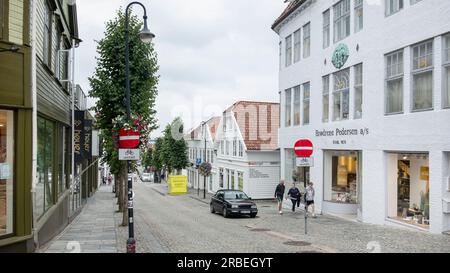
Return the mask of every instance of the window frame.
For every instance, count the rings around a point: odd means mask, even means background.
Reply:
[[[310,115],[311,111],[311,83],[309,82],[305,82],[307,83],[302,84],[302,94],[303,92],[302,101],[302,110],[303,114],[302,123],[303,126],[309,125],[311,121]],[[306,106],[308,106],[308,115],[306,115]],[[307,120],[306,121],[306,116],[309,119]]]
[[[294,36],[293,43],[294,43],[293,50],[293,63],[296,63],[300,61],[301,60],[302,52],[302,48],[301,44],[302,40],[301,33],[301,29],[299,29],[293,33],[293,38]],[[298,41],[297,39],[298,37]]]
[[[4,32],[5,34],[6,30],[4,30],[5,26],[7,23],[7,18],[8,18],[6,6],[6,1],[4,0],[0,0],[0,39],[4,39]]]
[[[385,17],[388,17],[395,14],[399,12],[405,8],[405,5],[404,0],[386,0],[384,1],[385,5]],[[397,4],[397,8],[395,11],[390,9],[390,5],[391,1],[396,1],[393,3],[399,3]],[[401,6],[400,4],[401,2]],[[389,2],[389,5],[388,4]],[[389,7],[389,10],[388,8]]]
[[[354,0],[354,33],[357,33],[364,29],[364,1],[362,0]],[[359,10],[361,11],[361,16],[358,16],[356,15]],[[362,18],[361,23],[360,25],[359,23],[359,18]]]
[[[52,45],[53,39],[52,41],[53,29],[53,11],[50,5],[47,1],[44,1],[44,22],[43,31],[44,29],[43,38],[43,62],[51,71],[52,59]]]
[[[306,24],[302,27],[303,31],[302,30],[303,34],[302,40],[303,42],[303,55],[302,53],[303,59],[310,57],[311,53],[311,23],[309,22]],[[308,46],[305,45],[308,44]]]
[[[292,122],[292,88],[289,88],[285,90],[285,100],[284,98],[285,106],[285,118],[284,127],[291,127],[293,123]],[[289,93],[289,104],[287,99]],[[289,120],[287,119],[289,116]],[[289,108],[289,112],[288,110]]]
[[[325,49],[329,47],[331,43],[331,30],[330,32],[331,26],[331,11],[329,8],[322,13],[323,15],[323,33],[322,37],[323,41],[323,49]]]
[[[302,123],[302,118],[301,120],[302,115],[301,110],[302,101],[301,98],[301,85],[299,85],[292,88],[293,92],[293,116],[294,114],[293,121],[293,126],[300,126]],[[298,113],[298,121],[296,118]],[[292,92],[291,94],[291,100],[292,98]]]
[[[434,97],[435,87],[434,82],[435,70],[434,72],[435,66],[435,59],[434,61],[435,53],[435,44],[434,39],[431,39],[415,44],[410,47],[411,55],[410,53],[411,63],[411,88],[410,105],[410,109],[411,113],[422,112],[427,111],[431,111],[435,109],[435,104],[434,106],[435,101]],[[414,94],[415,82],[414,84],[415,77],[426,74],[431,72],[431,107],[422,109],[414,109]],[[421,68],[419,63],[421,58],[426,58],[431,57],[431,63],[429,66]],[[428,52],[429,44],[431,44],[431,48],[432,52],[431,54],[426,53],[426,54],[420,57],[420,47],[425,44],[426,48],[425,51]],[[419,48],[419,55],[417,59],[418,61],[418,68],[415,68],[414,64],[415,60],[414,52],[415,48]]]
[[[351,35],[351,4],[350,0],[342,0],[338,2],[333,6],[333,12],[334,32],[333,30],[334,36],[334,43],[340,42]],[[337,25],[341,22],[346,23],[338,25],[343,29],[345,29],[341,26],[344,26],[346,31],[347,31],[347,19],[348,21],[348,33],[344,36],[342,33],[338,32],[342,29],[338,29]],[[345,7],[346,7],[345,3],[348,3],[348,10],[346,13]],[[339,6],[339,10],[338,12],[338,8]]]
[[[293,34],[289,35],[285,38],[285,67],[288,67],[292,65],[292,60],[293,54],[292,50],[293,50],[292,40],[292,35]]]
[[[350,82],[350,68],[346,68],[341,70],[334,73],[333,74],[333,86],[332,99],[333,105],[332,118],[333,122],[338,122],[350,120],[350,87],[351,89]],[[345,74],[347,72],[348,77],[347,80],[347,86],[346,88],[342,88],[336,89],[336,81],[337,75],[341,74]],[[335,95],[339,95],[340,101],[340,115],[339,119],[336,119],[335,114],[334,104],[335,100]],[[344,95],[343,95],[346,91],[348,94],[348,114],[347,118],[344,118],[344,113],[343,109],[344,101]]]
[[[363,105],[364,91],[363,86],[364,70],[363,63],[358,63],[360,64],[355,65],[353,71],[354,69],[354,87],[353,85],[354,93],[354,108],[353,119],[357,120],[358,119],[362,119],[363,117]],[[356,113],[357,107],[357,96],[356,96],[358,87],[359,89],[360,87],[361,97],[361,112],[360,116],[357,116],[357,111]],[[360,68],[360,73],[357,73],[357,72],[359,68]],[[359,84],[358,82],[359,79]]]
[[[442,67],[443,73],[443,83],[444,87],[442,88],[443,92],[443,101],[444,103],[442,107],[444,109],[450,109],[450,80],[447,76],[447,70],[450,70],[450,33],[449,33],[442,36],[443,40],[443,54],[442,52],[443,60],[443,69]]]
[[[322,77],[322,121],[323,123],[327,123],[330,122],[330,75],[326,75]],[[327,102],[328,107],[327,112],[327,117],[325,120],[325,102]],[[325,100],[325,98],[326,97],[329,99]]]
[[[385,111],[384,111],[386,116],[393,115],[403,114],[405,110],[404,103],[405,81],[404,80],[405,76],[404,61],[404,48],[394,51],[385,55],[385,94],[384,105]],[[401,111],[392,112],[388,112],[388,83],[390,82],[397,81],[402,79],[401,101],[402,99]],[[393,74],[392,75],[388,73],[388,69],[393,67],[395,65],[388,66],[388,58],[391,57],[396,56],[398,61],[400,53],[402,57],[402,62],[396,64],[397,68],[401,68],[402,72],[401,73]]]

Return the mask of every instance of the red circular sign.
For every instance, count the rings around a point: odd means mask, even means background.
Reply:
[[[295,143],[294,150],[297,156],[300,157],[310,157],[313,153],[313,144],[310,140],[304,139],[302,140],[300,140]]]
[[[133,149],[138,147],[140,143],[140,133],[137,131],[131,130],[127,130],[122,128],[119,132],[119,146],[120,148],[129,149]]]

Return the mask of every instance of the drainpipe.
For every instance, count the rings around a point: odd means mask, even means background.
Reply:
[[[37,66],[36,57],[36,26],[37,20],[36,16],[37,8],[36,6],[37,4],[36,0],[30,0],[31,14],[31,77],[31,82],[32,104],[32,186],[31,190],[32,198],[32,210],[33,212],[33,207],[36,201],[37,169],[37,83],[36,70]],[[39,250],[39,244],[37,230],[37,220],[32,214],[33,224],[33,229],[32,229],[34,241],[35,248]]]

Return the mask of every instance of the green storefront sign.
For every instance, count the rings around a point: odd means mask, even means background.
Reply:
[[[346,44],[339,44],[335,50],[332,57],[332,62],[334,66],[338,69],[341,69],[345,64],[349,57],[349,50]]]

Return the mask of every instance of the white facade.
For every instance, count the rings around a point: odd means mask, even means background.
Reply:
[[[281,108],[280,148],[281,152],[281,177],[289,182],[292,178],[294,143],[299,139],[308,138],[314,143],[314,167],[310,168],[310,180],[316,184],[316,208],[324,213],[353,214],[364,222],[383,225],[387,224],[427,230],[435,234],[450,230],[450,215],[446,209],[449,205],[450,194],[448,182],[450,174],[450,78],[450,50],[450,16],[450,1],[434,0],[385,0],[375,1],[341,0],[322,0],[318,1],[297,1],[304,3],[283,20],[274,25],[274,30],[280,35],[280,67],[279,84]],[[407,178],[406,206],[412,208],[420,202],[426,205],[425,198],[420,198],[420,194],[429,191],[429,222],[422,219],[421,225],[410,224],[402,220],[410,219],[407,214],[400,216],[400,181]],[[348,59],[340,70],[331,62],[334,51],[341,43],[348,47]],[[324,78],[329,75],[328,91],[324,90]],[[330,9],[330,24],[323,23]],[[389,57],[391,52],[401,52],[402,56]],[[324,41],[328,28],[329,34],[329,47]],[[400,177],[401,167],[408,170],[404,177]],[[362,105],[357,101],[362,88]],[[303,27],[309,25],[310,38]],[[335,42],[337,35],[345,38]],[[334,12],[337,7],[342,7],[339,13]],[[362,65],[362,76],[358,77],[361,66],[356,65]],[[427,214],[425,205],[421,215]],[[343,77],[336,72],[347,72]],[[419,48],[414,46],[425,41]],[[291,99],[287,90],[292,90]],[[346,193],[339,193],[339,188]]]
[[[229,189],[242,190],[250,197],[254,199],[269,199],[273,198],[276,186],[279,182],[280,167],[279,150],[249,150],[245,142],[242,131],[234,115],[228,114],[221,119],[216,140],[217,156],[217,160],[214,165],[214,168],[217,172],[217,178],[214,179],[213,190],[216,191],[220,189]],[[226,121],[226,126],[223,125]]]

